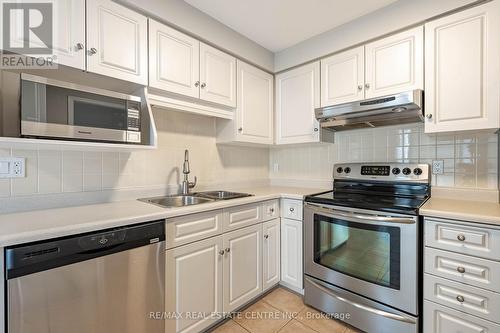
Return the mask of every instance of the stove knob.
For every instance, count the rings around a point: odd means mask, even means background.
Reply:
[[[344,170],[345,173],[348,174],[351,172],[351,168],[350,167],[346,167]]]
[[[410,175],[412,171],[411,170],[410,168],[404,168],[402,171],[404,175]]]
[[[396,175],[400,174],[401,170],[398,168],[393,168],[392,171],[393,174]]]
[[[343,172],[343,168],[341,167],[339,167],[336,169],[337,173],[342,173]]]
[[[414,174],[417,175],[421,175],[423,172],[421,168],[415,168],[413,171]]]

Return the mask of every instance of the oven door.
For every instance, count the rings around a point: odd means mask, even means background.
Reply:
[[[305,274],[350,291],[415,315],[418,314],[418,220],[417,216],[410,216],[339,207],[310,204],[306,202],[304,212],[305,244],[304,248]]]

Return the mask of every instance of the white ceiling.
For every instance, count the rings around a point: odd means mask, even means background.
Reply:
[[[184,0],[184,1],[273,52],[279,51],[321,33],[395,2],[397,0]]]

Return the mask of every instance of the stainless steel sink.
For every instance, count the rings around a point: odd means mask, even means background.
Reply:
[[[180,207],[212,202],[214,201],[213,199],[191,195],[175,195],[173,196],[169,196],[150,198],[138,199],[141,201],[157,205],[165,208],[169,208]]]
[[[194,194],[195,196],[217,200],[226,200],[240,198],[246,197],[253,196],[252,194],[226,191],[206,191],[204,192],[199,192]]]

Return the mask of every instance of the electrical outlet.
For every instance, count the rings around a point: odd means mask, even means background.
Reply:
[[[445,173],[444,172],[444,161],[442,160],[433,160],[432,165],[432,173],[436,175]]]
[[[25,158],[6,157],[8,158],[0,158],[0,178],[21,178],[25,177]]]

